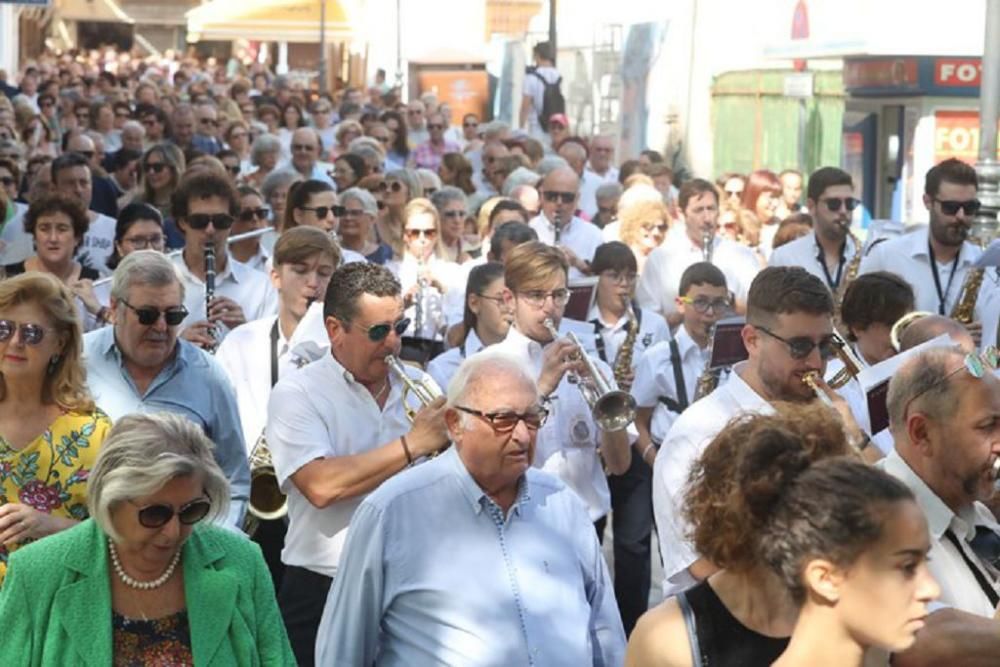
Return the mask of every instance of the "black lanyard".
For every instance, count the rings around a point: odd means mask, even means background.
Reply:
[[[952,262],[952,267],[947,284],[942,292],[940,277],[939,278],[937,263],[932,245],[929,238],[928,243],[928,248],[933,279],[939,300],[938,315],[945,315],[945,308],[947,297],[957,270],[961,252],[961,247]]]
[[[276,318],[275,322],[271,329],[270,336],[270,359],[271,363],[270,367],[271,385],[272,389],[278,381],[278,361],[277,346],[279,338],[278,319]]]
[[[977,565],[972,560],[966,553],[960,544],[959,539],[950,528],[945,531],[944,536],[952,543],[967,566],[971,571],[973,575],[983,592],[989,600],[992,607],[996,607],[1000,602],[1000,596]]]
[[[827,264],[824,250],[822,246],[817,243],[818,247],[818,254],[817,259],[823,270],[827,284],[832,292],[836,292],[840,284],[846,257],[847,240],[845,239],[840,251],[839,261],[835,278],[831,277]]]

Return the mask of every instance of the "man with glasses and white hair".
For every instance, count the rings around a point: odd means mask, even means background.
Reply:
[[[610,578],[586,512],[572,492],[553,476],[532,468],[537,436],[548,415],[534,380],[517,357],[489,349],[466,360],[449,386],[446,420],[453,447],[437,459],[387,481],[361,504],[353,519],[340,571],[328,598],[315,650],[318,665],[392,665],[443,664],[474,667],[543,664],[621,666],[624,659],[624,634],[612,594]]]
[[[249,470],[235,392],[224,370],[216,360],[187,341],[177,339],[179,328],[187,313],[184,303],[185,289],[172,262],[156,250],[138,250],[124,257],[114,272],[110,300],[114,324],[91,332],[84,337],[88,384],[95,398],[113,422],[130,413],[167,411],[183,415],[200,426],[215,444],[214,455],[230,484],[230,507],[226,525],[236,528],[241,526],[249,492]]]
[[[597,248],[603,241],[601,231],[598,227],[576,216],[580,184],[578,175],[570,167],[560,167],[551,171],[543,177],[538,188],[541,199],[542,212],[529,223],[542,242],[559,247],[563,252],[569,265],[569,281],[591,274],[590,263]]]
[[[352,516],[364,497],[391,476],[444,447],[447,441],[442,398],[424,408],[389,367],[386,357],[399,355],[402,334],[411,323],[404,317],[400,283],[386,267],[358,261],[336,269],[325,294],[323,313],[331,347],[330,354],[280,379],[270,394],[266,434],[278,480],[288,499],[289,527],[282,559],[286,566],[278,601],[299,665],[313,665],[317,631],[328,589],[337,572]],[[430,376],[405,365],[407,376],[440,393]],[[416,410],[411,423],[406,412]]]

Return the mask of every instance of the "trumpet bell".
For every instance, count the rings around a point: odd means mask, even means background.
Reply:
[[[596,423],[604,432],[615,432],[625,429],[634,421],[637,405],[635,399],[628,393],[619,390],[609,392],[598,398],[592,408],[592,414]]]

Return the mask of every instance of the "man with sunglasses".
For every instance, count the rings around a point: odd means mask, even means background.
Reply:
[[[184,306],[184,288],[171,261],[154,250],[138,250],[126,256],[115,270],[110,297],[113,325],[92,331],[84,337],[88,386],[113,422],[130,413],[164,411],[181,414],[200,426],[215,444],[214,456],[229,480],[231,504],[226,525],[239,530],[249,495],[250,475],[235,392],[223,368],[216,360],[186,341],[178,340],[178,332],[187,312]]]
[[[808,182],[806,207],[814,220],[813,231],[774,250],[769,261],[770,266],[801,266],[824,282],[835,295],[847,279],[846,273],[856,254],[860,252],[849,232],[851,225],[852,213],[860,202],[854,196],[853,180],[849,173],[835,167],[821,167],[810,175]]]
[[[430,169],[435,172],[439,169],[443,155],[450,152],[462,152],[458,144],[445,138],[445,133],[448,129],[444,116],[440,113],[433,113],[428,116],[427,120],[428,140],[414,148],[413,157],[416,167]]]
[[[979,209],[977,174],[972,167],[956,159],[948,159],[930,169],[926,175],[923,200],[930,217],[929,225],[890,240],[872,245],[860,265],[860,273],[887,271],[895,273],[911,284],[914,290],[916,309],[949,316],[958,300],[967,276],[982,252],[975,244],[967,240],[973,219]],[[996,288],[993,275],[986,274],[979,298]],[[977,339],[981,330],[979,306],[977,306],[975,321],[969,328]]]
[[[184,236],[185,244],[182,253],[173,259],[185,288],[185,305],[189,313],[183,323],[182,337],[206,349],[213,349],[230,330],[248,321],[274,315],[277,307],[277,294],[263,273],[232,259],[228,249],[228,240],[235,217],[239,212],[239,195],[227,179],[213,172],[202,172],[184,179],[172,197],[172,210],[178,228]],[[206,273],[205,246],[212,246],[215,260],[214,296],[210,304],[206,304]]]
[[[590,263],[597,248],[603,240],[600,228],[576,216],[580,182],[577,174],[571,167],[559,167],[548,173],[539,184],[542,212],[529,223],[542,242],[559,247],[565,255],[569,266],[568,280],[574,280],[591,274]]]
[[[550,474],[532,468],[537,438],[548,414],[534,380],[517,358],[490,349],[468,358],[451,382],[446,419],[454,447],[435,460],[389,480],[364,501],[355,514],[344,551],[343,564],[326,602],[316,648],[320,665],[370,665],[381,661],[395,665],[623,665],[625,640],[600,546],[575,495]]]
[[[399,355],[402,334],[411,323],[404,317],[400,283],[386,267],[357,261],[336,269],[326,291],[323,309],[331,353],[278,380],[269,398],[266,434],[280,485],[288,495],[289,527],[282,559],[286,566],[279,595],[279,604],[299,665],[313,665],[316,633],[331,580],[337,576],[344,542],[353,513],[365,496],[393,475],[445,446],[447,440],[442,399],[417,411],[411,424],[406,408],[418,409],[419,403],[388,368],[385,357]],[[436,391],[436,386],[427,374],[407,366],[407,373]]]
[[[946,608],[931,613],[911,650],[893,657],[893,665],[994,665],[1000,650],[1000,622],[995,618],[1000,599],[998,580],[1000,527],[985,503],[994,498],[997,462],[1000,458],[1000,382],[995,373],[996,359],[995,348],[981,355],[953,347],[929,349],[907,361],[891,379],[887,396],[890,425],[896,448],[884,460],[882,467],[910,487],[927,520],[931,541],[928,566],[942,590],[939,600]]]
[[[826,386],[821,379],[828,360],[833,357],[833,304],[831,292],[820,280],[800,267],[770,267],[760,272],[749,288],[747,322],[741,332],[749,359],[734,366],[727,381],[707,396],[687,408],[672,425],[657,454],[654,465],[653,494],[654,511],[664,564],[664,594],[670,595],[684,590],[714,573],[718,568],[695,552],[688,536],[688,526],[680,511],[689,472],[708,444],[731,419],[745,413],[770,413],[773,401],[810,402],[817,398],[803,380],[806,375],[818,374],[817,383],[831,400],[844,422],[845,433],[853,444],[871,455],[874,449],[855,421],[846,402]]]

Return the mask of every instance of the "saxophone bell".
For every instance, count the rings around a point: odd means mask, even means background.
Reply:
[[[250,483],[250,496],[243,528],[248,535],[253,536],[259,526],[259,522],[283,518],[288,513],[287,496],[281,491],[264,433],[262,433],[250,453],[249,462],[251,476]]]

